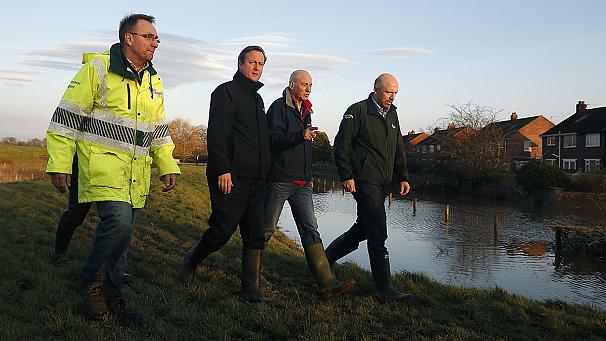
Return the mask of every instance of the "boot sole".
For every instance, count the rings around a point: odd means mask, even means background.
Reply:
[[[351,279],[347,281],[341,286],[336,288],[331,288],[324,291],[319,294],[323,297],[331,297],[340,294],[347,294],[357,286],[357,282],[353,279]]]

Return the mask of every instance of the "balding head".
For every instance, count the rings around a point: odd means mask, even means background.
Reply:
[[[381,107],[385,109],[389,109],[394,100],[399,89],[399,85],[397,79],[392,75],[388,73],[384,73],[377,77],[374,83],[374,99]]]
[[[294,101],[297,108],[301,102],[307,100],[311,92],[312,82],[311,75],[307,71],[303,70],[296,70],[291,74],[289,82],[289,88]]]

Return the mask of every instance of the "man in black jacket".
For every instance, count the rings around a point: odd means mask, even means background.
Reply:
[[[335,161],[344,189],[352,193],[357,203],[357,219],[351,228],[332,242],[325,251],[331,266],[339,259],[357,249],[361,241],[366,240],[373,278],[381,298],[386,301],[399,301],[409,299],[411,295],[400,292],[391,285],[389,258],[385,242],[387,238],[386,216],[384,203],[386,191],[385,187],[395,180],[399,185],[399,194],[406,195],[411,189],[407,181],[407,171],[401,132],[395,106],[392,104],[398,91],[399,86],[395,77],[389,74],[382,74],[375,80],[374,89],[367,99],[354,104],[348,108],[343,117],[335,141]]]
[[[312,106],[308,98],[311,92],[312,78],[306,70],[297,70],[291,74],[288,87],[284,90],[281,97],[275,100],[268,110],[267,119],[270,132],[270,142],[272,157],[269,186],[266,209],[265,232],[265,240],[269,241],[275,229],[285,201],[288,200],[301,240],[305,253],[309,269],[314,279],[320,288],[320,295],[326,297],[348,292],[355,287],[356,283],[353,279],[343,282],[336,280],[333,276],[327,260],[314,213],[312,182],[312,140],[317,134],[317,128],[313,127],[311,122]]]
[[[266,59],[263,49],[258,46],[248,46],[242,50],[238,58],[238,70],[231,81],[222,84],[215,89],[211,95],[209,120],[207,133],[209,154],[206,172],[210,194],[212,211],[209,221],[209,227],[204,233],[194,249],[186,254],[179,276],[182,283],[188,285],[193,281],[197,265],[210,254],[224,247],[239,225],[243,244],[242,260],[241,291],[240,295],[243,299],[254,302],[264,302],[268,300],[259,292],[259,282],[262,251],[264,247],[263,224],[264,215],[265,179],[270,166],[269,139],[263,101],[257,91],[264,85],[259,81]]]

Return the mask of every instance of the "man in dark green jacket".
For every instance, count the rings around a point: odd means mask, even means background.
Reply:
[[[338,260],[358,248],[360,242],[366,240],[373,278],[381,298],[387,301],[399,301],[409,299],[411,295],[400,292],[391,285],[389,258],[385,242],[387,238],[387,231],[385,205],[386,186],[394,182],[399,183],[399,194],[406,195],[410,189],[407,179],[407,171],[402,138],[396,108],[393,103],[399,87],[396,78],[389,74],[382,74],[375,80],[373,93],[367,99],[354,104],[348,108],[344,115],[336,137],[334,150],[336,166],[344,189],[352,193],[357,203],[357,219],[351,228],[331,243],[325,251],[331,267]]]

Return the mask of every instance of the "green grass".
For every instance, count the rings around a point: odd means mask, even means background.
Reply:
[[[146,207],[139,215],[128,262],[128,271],[134,275],[134,281],[125,291],[129,303],[145,314],[144,324],[139,327],[123,327],[111,319],[92,323],[83,317],[80,306],[81,289],[77,274],[88,251],[94,227],[99,219],[92,213],[75,235],[69,250],[72,262],[60,269],[50,265],[56,224],[62,211],[67,205],[67,197],[56,192],[47,180],[0,185],[0,334],[0,340],[43,339],[117,339],[124,340],[159,339],[176,340],[185,339],[218,340],[236,339],[355,340],[455,339],[486,340],[549,340],[606,339],[606,312],[589,307],[553,301],[541,303],[510,294],[501,289],[485,290],[471,289],[439,284],[423,275],[408,273],[396,275],[393,281],[398,288],[415,294],[419,299],[413,304],[383,304],[376,299],[370,273],[353,264],[345,264],[337,268],[338,275],[356,278],[360,286],[350,296],[320,299],[307,271],[302,250],[279,232],[264,253],[264,266],[274,287],[265,293],[278,302],[274,305],[244,303],[238,300],[241,247],[240,237],[237,233],[225,248],[206,259],[199,268],[195,284],[188,289],[177,282],[177,274],[184,253],[194,245],[206,227],[210,209],[204,167],[183,166],[176,190],[163,194],[156,178]]]

